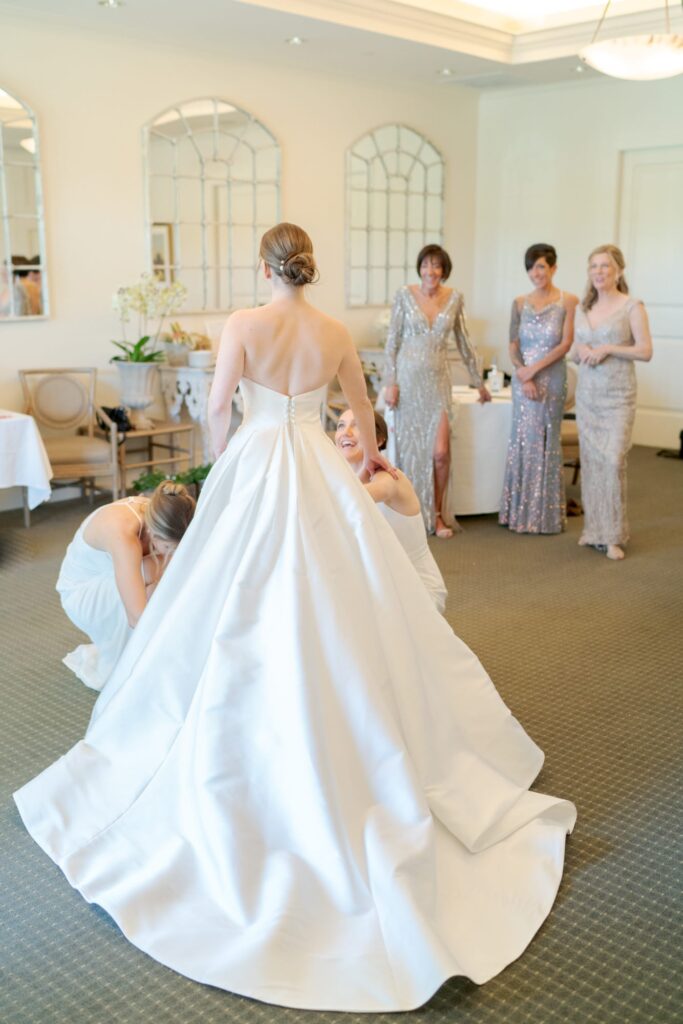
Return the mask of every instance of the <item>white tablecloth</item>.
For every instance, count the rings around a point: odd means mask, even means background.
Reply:
[[[32,509],[49,498],[51,493],[50,482],[52,471],[48,457],[34,419],[30,416],[11,411],[0,410],[0,488],[20,486],[28,488],[28,506]]]
[[[456,516],[493,513],[499,510],[512,417],[511,391],[507,389],[494,397],[490,403],[479,404],[477,392],[466,387],[453,387],[453,424],[451,434],[451,469],[449,503]]]

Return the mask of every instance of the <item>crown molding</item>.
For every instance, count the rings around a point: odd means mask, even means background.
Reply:
[[[598,20],[594,17],[577,23],[517,33],[432,9],[419,8],[398,0],[312,0],[235,0],[242,4],[266,8],[284,13],[401,39],[508,65],[531,63],[574,55],[590,41]],[[601,28],[601,37],[664,32],[664,8],[663,4],[658,9],[611,16]],[[683,18],[677,5],[670,8],[672,31],[683,31]],[[501,16],[502,23],[510,21]],[[455,10],[463,10],[459,3]]]
[[[511,63],[513,36],[510,32],[432,11],[422,10],[394,0],[372,0],[371,4],[358,0],[293,0],[236,0],[236,2],[265,8],[347,27],[375,33],[499,62]]]
[[[591,42],[597,23],[593,20],[580,23],[519,34],[514,39],[511,46],[511,63],[516,64],[523,64],[575,55]],[[658,34],[665,32],[663,8],[659,10],[616,16],[605,21],[600,31],[600,39],[653,33]],[[683,16],[679,13],[681,9],[672,8],[670,12],[671,32],[683,32]]]

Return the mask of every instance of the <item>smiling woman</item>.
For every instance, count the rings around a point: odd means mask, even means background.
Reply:
[[[443,287],[451,271],[451,258],[441,246],[432,244],[422,248],[415,262],[421,285],[401,287],[394,298],[386,349],[387,357],[384,383],[387,403],[395,412],[397,463],[411,481],[419,498],[427,531],[445,539],[453,535],[447,490],[450,462],[451,383],[447,356],[449,339],[452,333],[473,385],[479,389],[481,402],[491,398],[483,383],[467,328],[463,296],[454,289]]]
[[[589,254],[587,291],[576,316],[576,332],[571,354],[579,369],[576,399],[576,410],[581,452],[582,492],[585,520],[579,544],[604,550],[608,558],[619,560],[624,558],[624,547],[630,537],[626,509],[626,465],[635,415],[636,391],[635,361],[649,361],[652,356],[652,343],[647,315],[642,301],[631,299],[624,275],[625,261],[621,251],[616,245],[608,244],[596,248]]]

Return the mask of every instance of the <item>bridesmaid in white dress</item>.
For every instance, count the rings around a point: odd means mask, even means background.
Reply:
[[[362,475],[364,454],[353,412],[349,409],[340,416],[335,433],[335,444],[348,464],[357,473],[382,514],[394,531],[439,612],[443,613],[446,605],[447,591],[442,575],[429,548],[419,500],[411,483],[402,471],[397,471],[397,478],[388,472],[378,471],[371,479]],[[385,450],[389,434],[387,425],[380,413],[375,410],[375,421],[376,439],[380,452]]]
[[[647,315],[642,302],[630,298],[624,276],[625,260],[618,246],[607,244],[593,249],[588,260],[588,290],[576,313],[574,341],[570,355],[579,366],[576,400],[576,412],[581,458],[581,488],[584,511],[584,529],[578,544],[604,549],[609,559],[618,560],[625,558],[624,547],[629,538],[626,502],[626,465],[635,415],[636,389],[635,361],[649,361],[652,356],[652,342]]]
[[[105,685],[167,564],[192,519],[195,501],[182,484],[164,480],[150,496],[136,496],[120,500],[96,510],[80,526],[69,546],[62,564],[56,586],[65,612],[74,624],[91,638],[92,643],[81,645],[64,657],[63,662],[90,688],[100,690]]]
[[[210,403],[210,428],[217,459],[202,491],[195,516],[97,703],[84,740],[14,795],[28,831],[87,900],[103,907],[135,946],[192,979],[271,1003],[309,1009],[360,1012],[406,1011],[422,1004],[453,974],[485,982],[522,953],[552,908],[561,877],[566,837],[576,813],[569,802],[529,791],[544,756],[507,709],[478,660],[439,615],[392,530],[323,430],[321,411],[329,383],[337,375],[357,422],[367,473],[391,469],[377,449],[372,411],[358,354],[345,327],[308,304],[302,287],[316,277],[311,241],[300,228],[282,223],[265,234],[260,251],[273,299],[265,307],[233,313],[223,332]],[[244,420],[226,448],[232,400],[238,382],[244,401]]]

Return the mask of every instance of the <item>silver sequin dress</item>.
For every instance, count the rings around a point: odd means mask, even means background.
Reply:
[[[436,515],[434,491],[433,454],[438,425],[444,411],[451,420],[452,410],[451,383],[447,357],[449,337],[453,334],[459,351],[474,386],[481,387],[482,380],[477,368],[475,352],[468,336],[463,297],[454,289],[444,307],[431,325],[408,285],[398,290],[394,299],[386,347],[385,385],[398,384],[400,389],[399,401],[395,414],[397,463],[412,483],[419,498],[426,529],[434,533]]]
[[[512,379],[513,416],[499,517],[500,523],[519,533],[552,534],[562,532],[565,519],[565,501],[561,439],[561,426],[566,398],[566,364],[563,358],[537,373],[534,379],[539,395],[538,401],[524,397],[521,383],[514,374]],[[518,340],[520,353],[525,366],[539,361],[561,343],[566,312],[561,298],[536,312],[526,298],[520,314],[517,302],[513,302],[510,327],[510,341]]]
[[[581,489],[584,512],[583,540],[592,545],[624,545],[629,537],[626,503],[626,465],[635,415],[636,389],[635,367],[632,361],[609,356],[596,366],[579,363],[576,399],[576,413],[579,436],[581,465]],[[590,327],[586,314],[581,307],[576,312],[574,345],[598,346],[604,344],[630,346],[635,343],[630,324],[629,315],[637,300],[628,300],[625,305],[600,324],[595,330]]]

